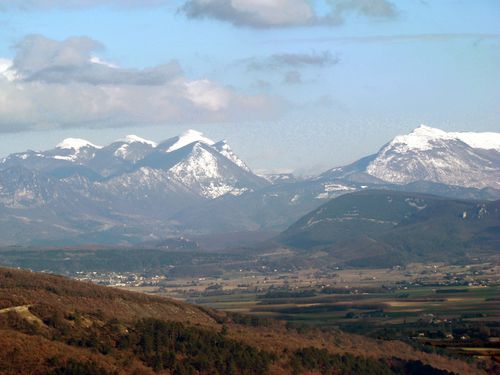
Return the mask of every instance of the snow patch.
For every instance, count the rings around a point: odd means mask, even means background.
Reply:
[[[432,149],[437,141],[441,141],[458,140],[468,145],[473,148],[486,149],[491,149],[500,151],[500,133],[487,132],[483,133],[469,132],[446,132],[442,130],[424,125],[422,125],[406,135],[398,135],[391,141],[387,147],[397,152],[406,152],[412,150],[424,151]]]
[[[213,145],[214,148],[221,154],[241,168],[248,172],[250,172],[250,170],[246,164],[240,159],[238,157],[232,150],[225,140],[223,140]]]
[[[490,132],[477,133],[473,132],[459,132],[455,133],[448,133],[456,137],[473,148],[483,149],[490,150],[495,150],[500,152],[500,133]]]
[[[53,159],[62,160],[73,161],[75,160],[75,156],[74,155],[70,156],[55,155],[54,157],[53,155]]]
[[[146,139],[140,137],[136,135],[128,135],[118,141],[123,142],[130,144],[131,143],[141,143],[149,145],[153,147],[157,147],[157,143],[153,141]]]
[[[94,144],[86,140],[77,138],[67,138],[63,140],[63,141],[56,145],[56,148],[63,149],[72,149],[76,151],[78,151],[82,148],[86,147],[90,147],[98,149],[99,149],[103,148]]]
[[[171,152],[181,148],[192,143],[197,142],[201,142],[207,144],[211,146],[215,144],[214,141],[204,136],[201,132],[194,130],[190,129],[180,136],[179,136],[177,141],[172,145],[168,148],[166,152]]]
[[[417,209],[419,211],[424,209],[428,206],[425,203],[417,199],[417,200],[409,198],[404,199],[406,200],[404,201],[408,203],[409,207],[410,206]]]

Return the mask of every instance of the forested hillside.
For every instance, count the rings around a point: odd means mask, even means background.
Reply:
[[[303,373],[340,374],[402,374],[425,373],[446,374],[451,372],[465,374],[482,373],[474,366],[455,359],[419,352],[400,342],[384,342],[330,330],[304,329],[287,325],[282,322],[208,310],[171,300],[78,282],[57,276],[0,268],[0,374],[155,374],[298,374]]]

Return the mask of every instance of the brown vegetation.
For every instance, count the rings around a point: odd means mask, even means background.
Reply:
[[[361,358],[383,359],[383,367],[395,357],[405,361],[419,361],[437,368],[460,374],[481,374],[477,367],[458,360],[419,352],[400,342],[379,341],[336,331],[325,332],[315,329],[303,332],[288,328],[283,322],[268,320],[241,321],[235,316],[167,299],[74,281],[63,277],[17,270],[0,269],[0,373],[42,374],[47,373],[124,374],[181,373],[186,369],[195,369],[200,373],[215,373],[225,358],[236,358],[236,363],[223,365],[239,373],[247,373],[249,360],[258,362],[270,374],[292,374],[291,362],[298,351],[307,348],[325,349],[332,355],[348,354]],[[218,346],[212,357],[219,356],[221,360],[216,363],[213,358],[197,357],[208,348],[211,342]],[[159,326],[165,332],[158,338],[148,337],[157,331],[144,330],[148,326]],[[299,363],[297,369],[316,374],[326,370],[303,367]],[[144,346],[149,339],[154,343],[161,339],[169,350],[158,348],[158,344]],[[200,349],[192,348],[196,340],[200,341]],[[184,340],[182,345],[177,345],[176,337]],[[249,358],[240,353],[249,353],[255,353]],[[332,363],[336,363],[339,357],[332,357]],[[198,362],[187,361],[193,356]],[[178,326],[169,322],[183,323]],[[205,372],[199,369],[207,366]]]

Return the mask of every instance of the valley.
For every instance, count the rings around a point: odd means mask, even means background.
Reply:
[[[383,340],[401,340],[421,350],[464,359],[489,362],[492,358],[500,359],[500,311],[498,307],[500,303],[500,266],[489,263],[458,266],[413,264],[404,268],[382,269],[339,269],[332,272],[309,269],[291,273],[272,272],[261,274],[254,272],[229,273],[217,278],[181,278],[173,280],[166,280],[157,286],[119,286],[126,289],[167,296],[233,313],[244,314],[241,319],[277,319],[286,321],[288,325],[306,331],[311,327],[334,328]]]
[[[414,263],[386,268],[360,268],[324,263],[324,252],[314,252],[305,259],[304,254],[288,250],[260,251],[249,254],[248,250],[228,253],[180,251],[146,249],[56,250],[52,249],[38,254],[38,259],[33,256],[42,250],[26,251],[23,261],[22,251],[16,250],[17,261],[25,266],[39,263],[38,269],[57,264],[57,270],[77,280],[151,295],[171,298],[235,315],[234,319],[253,326],[270,324],[268,319],[286,322],[288,327],[307,333],[311,329],[332,329],[384,340],[401,340],[418,350],[470,361],[490,368],[499,356],[500,344],[497,339],[500,327],[499,303],[500,285],[500,264],[495,256],[469,263],[453,264],[440,262],[430,263]],[[166,266],[140,269],[134,267],[155,264],[163,261]],[[93,262],[86,263],[85,252]]]

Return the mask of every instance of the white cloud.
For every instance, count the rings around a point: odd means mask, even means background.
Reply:
[[[0,79],[3,78],[9,80],[7,81],[12,81],[16,79],[17,75],[17,72],[12,69],[13,61],[5,58],[0,58]]]
[[[62,41],[53,40],[40,35],[29,35],[16,46],[16,56],[13,61],[13,68],[26,81],[41,81],[49,83],[79,82],[93,84],[122,84],[149,85],[162,85],[182,75],[182,71],[176,60],[163,65],[141,70],[133,69],[124,69],[101,60],[94,53],[104,49],[100,43],[87,37],[72,37]]]
[[[97,56],[91,56],[89,61],[92,63],[106,66],[110,68],[119,68],[116,64],[106,61],[103,60]]]
[[[124,69],[106,62],[95,56],[96,48],[103,48],[96,42],[87,38],[70,38],[61,42],[38,36],[30,36],[18,45],[14,60],[0,59],[0,132],[8,132],[50,128],[85,127],[108,127],[189,122],[233,121],[237,120],[262,119],[275,115],[279,107],[274,99],[262,96],[245,95],[209,79],[192,80],[185,76],[178,64],[174,62],[142,70]]]
[[[217,111],[228,107],[230,100],[230,92],[226,89],[217,85],[213,82],[206,79],[198,80],[185,83],[186,89],[186,96],[192,103],[208,110]]]

